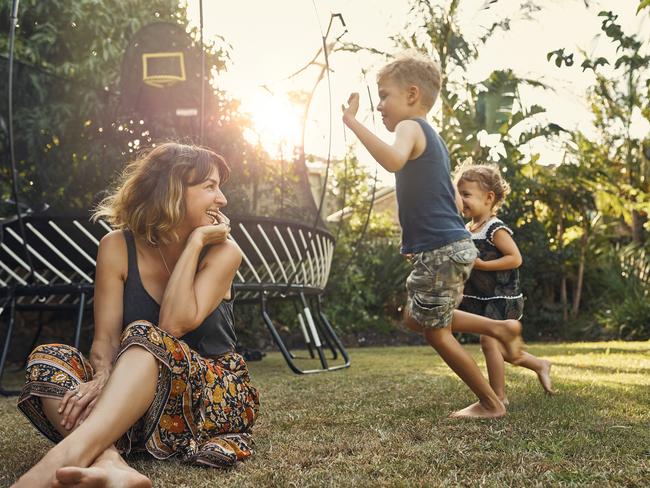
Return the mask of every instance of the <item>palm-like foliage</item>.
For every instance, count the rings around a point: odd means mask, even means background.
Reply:
[[[594,121],[611,167],[610,178],[620,189],[611,193],[610,202],[622,210],[619,214],[630,227],[634,242],[640,244],[646,241],[642,226],[648,225],[647,217],[650,207],[650,137],[640,138],[633,136],[631,129],[635,119],[640,116],[650,123],[650,53],[647,48],[647,39],[642,39],[640,35],[627,35],[612,12],[599,12],[602,33],[616,46],[616,57],[612,60],[603,57],[591,58],[582,53],[584,58],[581,67],[594,73],[596,80],[589,94]],[[566,56],[554,50],[548,57],[557,56],[556,62],[561,66]],[[646,2],[640,2],[639,11],[648,6]]]

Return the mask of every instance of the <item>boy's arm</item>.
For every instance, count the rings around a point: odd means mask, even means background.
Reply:
[[[474,268],[479,270],[488,271],[498,271],[515,269],[522,265],[522,257],[516,244],[510,234],[504,229],[499,229],[494,234],[492,239],[496,248],[504,255],[502,257],[494,260],[485,261],[477,259]]]
[[[405,120],[398,123],[395,129],[396,136],[393,145],[386,144],[356,119],[359,103],[359,97],[357,93],[353,93],[348,100],[348,107],[343,106],[343,121],[355,134],[373,157],[382,167],[391,172],[397,172],[404,166],[409,159],[414,148],[418,137],[422,130],[417,122],[410,120]]]

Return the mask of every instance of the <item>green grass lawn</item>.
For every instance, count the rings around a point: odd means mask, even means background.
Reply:
[[[325,374],[298,376],[290,373],[279,354],[272,353],[262,361],[249,365],[256,385],[261,390],[261,413],[255,429],[256,451],[254,457],[231,471],[186,466],[174,461],[163,462],[140,458],[131,463],[152,479],[155,487],[278,486],[594,486],[650,486],[650,342],[610,342],[537,345],[529,347],[531,353],[552,360],[554,383],[560,394],[553,397],[544,395],[532,371],[508,366],[506,372],[510,405],[508,417],[494,421],[462,421],[446,418],[449,413],[474,401],[470,393],[429,347],[372,348],[351,350],[352,368]],[[36,462],[50,446],[15,409],[15,399],[0,399],[0,486],[5,486]],[[483,365],[478,346],[469,346],[470,350]]]

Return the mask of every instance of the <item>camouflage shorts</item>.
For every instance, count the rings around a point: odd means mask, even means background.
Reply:
[[[444,328],[451,324],[454,309],[459,305],[463,297],[463,290],[465,282],[469,277],[478,252],[472,240],[468,238],[444,246],[440,248],[415,254],[412,258],[413,269],[406,281],[406,287],[408,292],[407,311],[419,324],[426,328]]]

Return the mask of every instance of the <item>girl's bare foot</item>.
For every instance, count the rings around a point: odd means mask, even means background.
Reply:
[[[111,461],[101,461],[87,468],[69,467],[58,469],[56,473],[56,479],[52,485],[53,488],[75,487],[84,488],[152,488],[152,483],[148,478],[127,465],[123,464],[119,465]]]
[[[539,381],[544,389],[548,394],[555,394],[556,392],[552,387],[552,383],[551,379],[550,372],[552,365],[551,361],[539,359],[542,364],[542,368],[538,371],[536,371]]]
[[[481,419],[500,418],[506,415],[506,410],[502,403],[489,408],[480,402],[477,402],[465,408],[450,414],[450,418],[456,418]]]
[[[521,334],[522,327],[520,322],[516,320],[505,320],[500,334],[497,338],[500,342],[504,359],[513,364],[517,364],[520,359],[523,352],[524,343]]]

